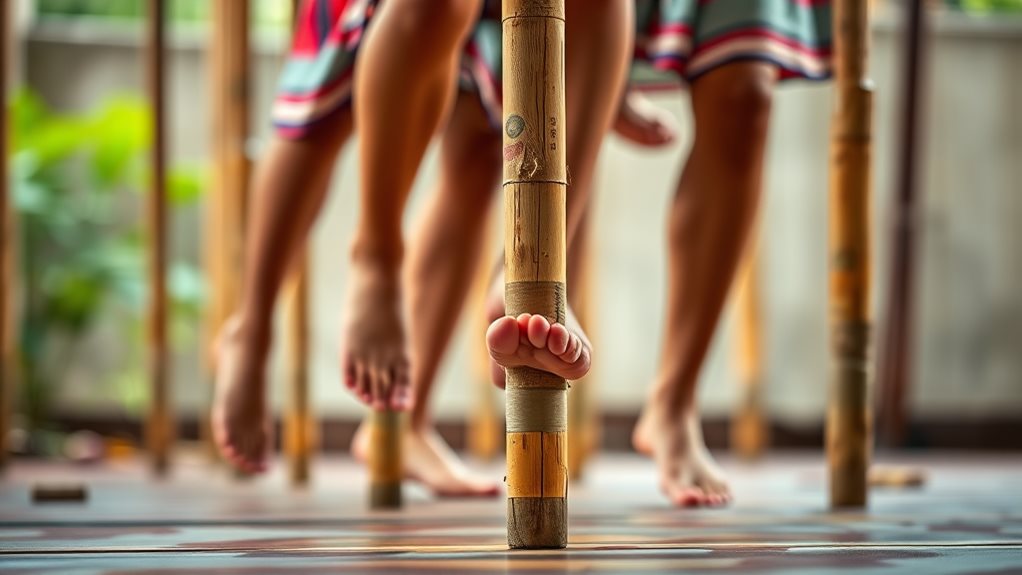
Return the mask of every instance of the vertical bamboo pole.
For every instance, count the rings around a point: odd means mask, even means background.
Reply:
[[[403,506],[402,486],[403,464],[402,428],[404,419],[401,413],[389,410],[370,410],[367,422],[370,432],[370,450],[368,458],[368,464],[370,476],[369,504],[372,509],[397,509]]]
[[[835,108],[832,125],[829,224],[830,303],[829,308],[833,365],[827,420],[827,445],[830,480],[830,503],[832,507],[865,506],[867,499],[867,472],[871,453],[872,415],[868,400],[868,358],[870,319],[870,280],[871,268],[869,243],[870,219],[872,87],[867,77],[869,30],[867,0],[834,0],[833,17],[835,36]]]
[[[211,24],[209,81],[211,86],[211,107],[213,172],[211,192],[208,196],[205,227],[207,248],[206,261],[207,273],[212,285],[210,302],[205,319],[207,343],[211,344],[236,306],[240,295],[242,273],[244,229],[250,163],[245,152],[249,132],[250,100],[249,0],[211,2]]]
[[[471,337],[473,375],[472,379],[473,395],[472,407],[468,415],[469,430],[467,440],[469,451],[476,457],[482,460],[491,460],[497,456],[501,447],[502,415],[498,410],[495,389],[492,382],[489,354],[484,337]],[[472,333],[478,335],[485,334],[488,325],[487,304],[493,280],[494,266],[484,259],[484,264],[478,266],[470,298],[469,311]],[[487,247],[489,247],[494,226],[493,211],[486,213],[486,222],[482,236]],[[484,249],[482,253],[490,253]]]
[[[292,484],[298,486],[307,484],[309,480],[311,454],[316,441],[314,421],[310,409],[310,400],[308,367],[310,351],[308,318],[309,314],[309,277],[308,252],[304,249],[298,262],[291,282],[290,303],[288,311],[289,385],[289,397],[285,428],[285,443],[289,460],[289,473]]]
[[[769,441],[769,430],[763,410],[763,376],[762,327],[760,303],[760,261],[758,243],[754,237],[751,241],[738,282],[735,297],[738,318],[736,362],[740,386],[739,401],[734,414],[730,430],[731,444],[736,453],[747,460],[761,456]]]
[[[309,309],[310,269],[309,248],[306,244],[299,255],[291,281],[291,294],[288,316],[289,373],[288,377],[289,399],[285,427],[285,444],[289,462],[289,475],[293,485],[300,486],[308,483],[310,474],[310,459],[316,441],[315,424],[310,408],[309,376],[308,369],[310,350]],[[296,0],[291,0],[293,27],[297,24],[299,4]]]
[[[564,0],[503,0],[504,167],[505,225],[505,296],[507,314],[542,313],[552,322],[564,322],[566,297],[566,256],[565,221],[566,209]],[[564,548],[567,542],[566,380],[549,373],[527,368],[507,369],[506,403],[507,447],[507,526],[509,548]]]
[[[240,294],[246,201],[249,173],[249,161],[246,154],[246,145],[249,132],[250,86],[250,63],[248,26],[249,12],[249,0],[233,0],[229,2],[216,2],[212,4],[211,81],[213,92],[211,115],[214,131],[214,189],[213,200],[218,204],[212,212],[219,218],[210,227],[216,238],[216,252],[214,298],[215,317],[213,327],[217,330],[233,310]]]
[[[906,432],[906,415],[905,398],[911,377],[913,329],[913,301],[915,278],[915,240],[917,221],[917,199],[918,129],[920,109],[920,82],[925,64],[923,44],[927,30],[926,16],[921,0],[910,0],[906,5],[905,61],[901,112],[903,123],[900,143],[896,194],[893,200],[893,241],[889,273],[878,370],[879,387],[881,391],[880,418],[882,438],[892,445],[903,444]]]
[[[16,321],[13,304],[14,286],[14,244],[16,239],[13,227],[14,218],[10,200],[8,173],[8,132],[7,111],[9,42],[12,35],[11,7],[9,2],[3,2],[0,8],[0,471],[6,467],[9,458],[7,439],[11,424],[12,404],[16,396],[15,359],[14,342]]]
[[[150,237],[148,325],[149,329],[149,363],[151,387],[151,399],[147,430],[147,441],[151,453],[153,469],[157,475],[165,475],[169,467],[169,454],[174,434],[170,401],[169,378],[169,358],[167,336],[167,311],[168,307],[166,287],[167,251],[167,203],[165,185],[166,151],[165,78],[164,40],[165,36],[165,2],[161,0],[150,0],[147,22],[147,78],[152,110],[151,187],[148,199],[147,220]]]
[[[587,461],[596,449],[599,439],[598,409],[596,403],[596,379],[591,371],[583,379],[573,382],[572,391],[568,396],[568,419],[567,445],[569,477],[573,482],[581,479]],[[592,228],[592,212],[590,211],[583,219],[577,234],[575,250],[573,257],[577,257],[577,269],[569,272],[575,295],[572,299],[577,318],[591,340],[595,339],[592,324],[595,314],[594,310],[596,295],[593,279],[594,271],[592,256],[593,239]]]

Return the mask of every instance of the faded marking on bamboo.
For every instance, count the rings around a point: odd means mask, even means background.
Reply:
[[[403,417],[401,413],[388,410],[380,411],[372,410],[368,416],[369,434],[369,443],[368,464],[370,480],[370,489],[369,506],[374,509],[400,508],[402,504],[403,455],[402,434]]]
[[[10,2],[3,2],[0,8],[0,470],[5,468],[9,459],[7,441],[16,393],[15,345],[16,321],[14,310],[15,273],[14,260],[16,235],[14,231],[14,211],[10,202],[8,150],[8,120],[7,115],[10,44],[12,20]]]
[[[769,443],[769,430],[763,407],[763,365],[760,279],[760,261],[758,243],[753,235],[736,287],[735,300],[737,308],[737,351],[735,358],[740,388],[738,401],[731,424],[730,435],[732,448],[742,457],[749,459],[758,458]]]
[[[865,506],[867,499],[867,473],[871,449],[871,411],[869,406],[867,365],[870,334],[870,222],[872,89],[866,76],[869,38],[868,9],[866,0],[836,0],[833,6],[835,71],[835,107],[832,125],[829,224],[830,310],[832,369],[826,432],[830,482],[830,503],[832,507]]]
[[[310,269],[307,248],[301,252],[291,281],[288,314],[288,327],[289,369],[288,382],[289,398],[287,415],[285,421],[285,445],[289,460],[289,473],[292,484],[298,486],[307,484],[310,476],[311,456],[316,444],[316,424],[310,409],[309,375],[308,370],[310,352],[309,303]]]
[[[149,233],[149,251],[148,354],[151,394],[147,425],[147,442],[152,459],[153,470],[158,475],[165,475],[169,469],[171,445],[174,435],[169,386],[169,358],[167,334],[168,304],[166,286],[167,252],[167,202],[165,186],[166,160],[165,67],[165,4],[163,0],[150,0],[147,22],[147,48],[146,69],[148,89],[152,110],[151,182],[147,202],[147,225]]]
[[[505,297],[507,314],[542,313],[548,320],[564,322],[565,302],[565,199],[567,176],[565,157],[564,68],[564,0],[503,0],[504,167],[505,251]],[[541,418],[523,417],[531,401],[546,402],[536,406],[549,411],[551,397],[539,391],[515,395],[515,390],[544,390],[564,394],[568,383],[555,375],[528,368],[507,369],[508,395],[526,400],[507,403],[507,421],[538,428],[518,429],[514,432],[535,433],[537,440],[513,444],[514,435],[508,435],[508,446],[539,445],[557,445],[557,464],[547,466],[545,457],[534,458],[532,451],[510,450],[508,454],[508,485],[517,493],[540,494],[518,498],[509,491],[507,518],[508,545],[512,548],[560,548],[567,545],[567,462],[561,422],[566,420],[566,413],[550,414]]]

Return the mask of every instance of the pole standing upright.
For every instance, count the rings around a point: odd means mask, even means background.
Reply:
[[[566,205],[565,106],[564,89],[565,67],[564,0],[503,0],[503,80],[504,90],[503,181],[505,221],[505,287],[506,313],[515,316],[521,313],[543,314],[550,321],[564,323],[566,299],[566,252],[565,229]],[[561,377],[534,369],[522,367],[507,369],[506,401],[507,461],[507,531],[509,548],[563,548],[567,542],[567,382]]]

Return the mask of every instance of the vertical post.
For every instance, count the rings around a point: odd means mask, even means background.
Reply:
[[[309,359],[309,270],[307,250],[302,251],[291,282],[290,304],[288,309],[289,387],[289,398],[285,429],[285,443],[289,460],[289,473],[292,484],[298,486],[307,484],[309,480],[311,452],[315,443],[315,428],[310,409],[308,363]]]
[[[235,307],[239,296],[243,255],[244,228],[249,170],[246,146],[249,133],[250,85],[250,64],[248,27],[249,0],[212,3],[211,76],[212,96],[211,117],[213,129],[214,182],[210,213],[218,219],[208,223],[208,231],[214,235],[215,243],[213,269],[213,303],[212,332],[216,333]]]
[[[924,65],[923,41],[926,35],[926,17],[921,0],[910,0],[906,5],[906,20],[904,78],[901,113],[903,123],[900,143],[896,193],[893,202],[893,241],[883,322],[878,372],[878,384],[882,394],[880,409],[881,437],[891,444],[898,445],[904,442],[906,422],[905,398],[911,377],[913,329],[913,309],[917,197],[918,131],[920,108],[920,83]]]
[[[285,443],[289,460],[289,473],[292,484],[298,486],[307,484],[310,476],[310,457],[316,442],[315,425],[310,409],[308,364],[310,352],[309,307],[310,271],[309,248],[306,244],[299,255],[291,281],[291,296],[288,314],[289,321],[288,340],[290,366],[288,380],[290,396],[285,427]],[[291,1],[293,28],[297,25],[300,5],[297,0]]]
[[[564,87],[565,69],[564,0],[503,0],[502,20],[503,32],[504,134],[505,288],[506,311],[510,316],[525,312],[545,315],[549,321],[564,323],[566,296],[566,250],[565,227],[566,203],[565,110]],[[567,525],[566,380],[555,375],[529,368],[507,369],[506,401],[507,449],[507,535],[510,548],[564,548],[567,542]]]
[[[754,459],[761,455],[769,440],[769,430],[763,410],[763,376],[762,327],[760,303],[760,263],[758,243],[753,236],[738,282],[735,299],[738,322],[736,362],[740,387],[739,402],[734,413],[730,431],[732,449],[743,458]]]
[[[210,117],[212,128],[212,150],[213,168],[211,192],[207,197],[205,226],[206,266],[211,286],[211,295],[205,318],[207,349],[214,349],[212,344],[238,303],[242,273],[244,229],[250,164],[245,150],[249,131],[250,90],[249,19],[249,0],[211,2],[211,27],[209,80],[211,87]]]
[[[830,503],[832,507],[865,506],[867,499],[867,472],[871,453],[872,415],[868,399],[868,357],[870,334],[870,288],[871,260],[869,247],[870,221],[872,88],[867,76],[869,29],[867,0],[835,0],[833,8],[835,91],[835,109],[832,124],[829,223],[829,308],[832,354],[832,377],[827,414],[826,436],[830,481]]]
[[[594,375],[591,371],[582,379],[575,382],[568,397],[568,445],[567,449],[569,476],[572,481],[579,481],[582,477],[586,462],[595,450],[599,439],[599,427],[596,403],[596,383]],[[573,286],[573,294],[574,310],[580,323],[591,340],[595,339],[595,334],[592,328],[592,321],[595,317],[594,307],[596,297],[593,279],[594,269],[592,257],[593,238],[592,229],[593,214],[590,210],[583,218],[577,231],[573,256],[576,260],[576,269],[569,268],[569,276]]]
[[[167,339],[167,303],[166,280],[167,258],[167,203],[165,187],[166,149],[165,74],[164,42],[165,38],[165,2],[161,0],[150,0],[147,22],[147,80],[152,112],[151,182],[147,205],[149,240],[149,285],[150,293],[148,305],[149,362],[151,389],[150,409],[147,425],[147,441],[151,454],[154,473],[165,476],[169,467],[169,453],[174,434],[169,392],[169,359]]]
[[[7,439],[10,428],[16,389],[15,366],[15,318],[13,301],[14,289],[14,244],[16,239],[13,227],[13,209],[11,205],[8,174],[8,75],[9,45],[12,29],[10,2],[3,2],[0,8],[0,470],[5,468],[9,458]]]
[[[468,449],[477,458],[488,461],[494,459],[501,449],[502,415],[499,410],[492,378],[490,363],[491,359],[484,338],[476,337],[470,340],[472,344],[472,374],[473,398],[468,415],[469,429],[467,439]],[[484,258],[482,265],[478,265],[470,298],[469,311],[472,333],[481,334],[486,332],[488,321],[486,309],[493,280],[494,266]],[[486,214],[485,230],[481,235],[484,239],[486,248],[490,245],[494,221],[493,210]],[[489,253],[489,249],[484,249],[482,253]]]
[[[402,426],[403,418],[401,413],[387,409],[382,411],[370,410],[368,422],[370,433],[370,450],[368,458],[368,464],[370,475],[370,493],[369,504],[372,509],[397,509],[403,505],[402,488],[403,464]]]

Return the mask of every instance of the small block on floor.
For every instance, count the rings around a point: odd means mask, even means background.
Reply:
[[[66,484],[37,484],[32,486],[32,501],[35,503],[58,502],[83,502],[87,500],[87,490],[83,484],[68,483]]]

